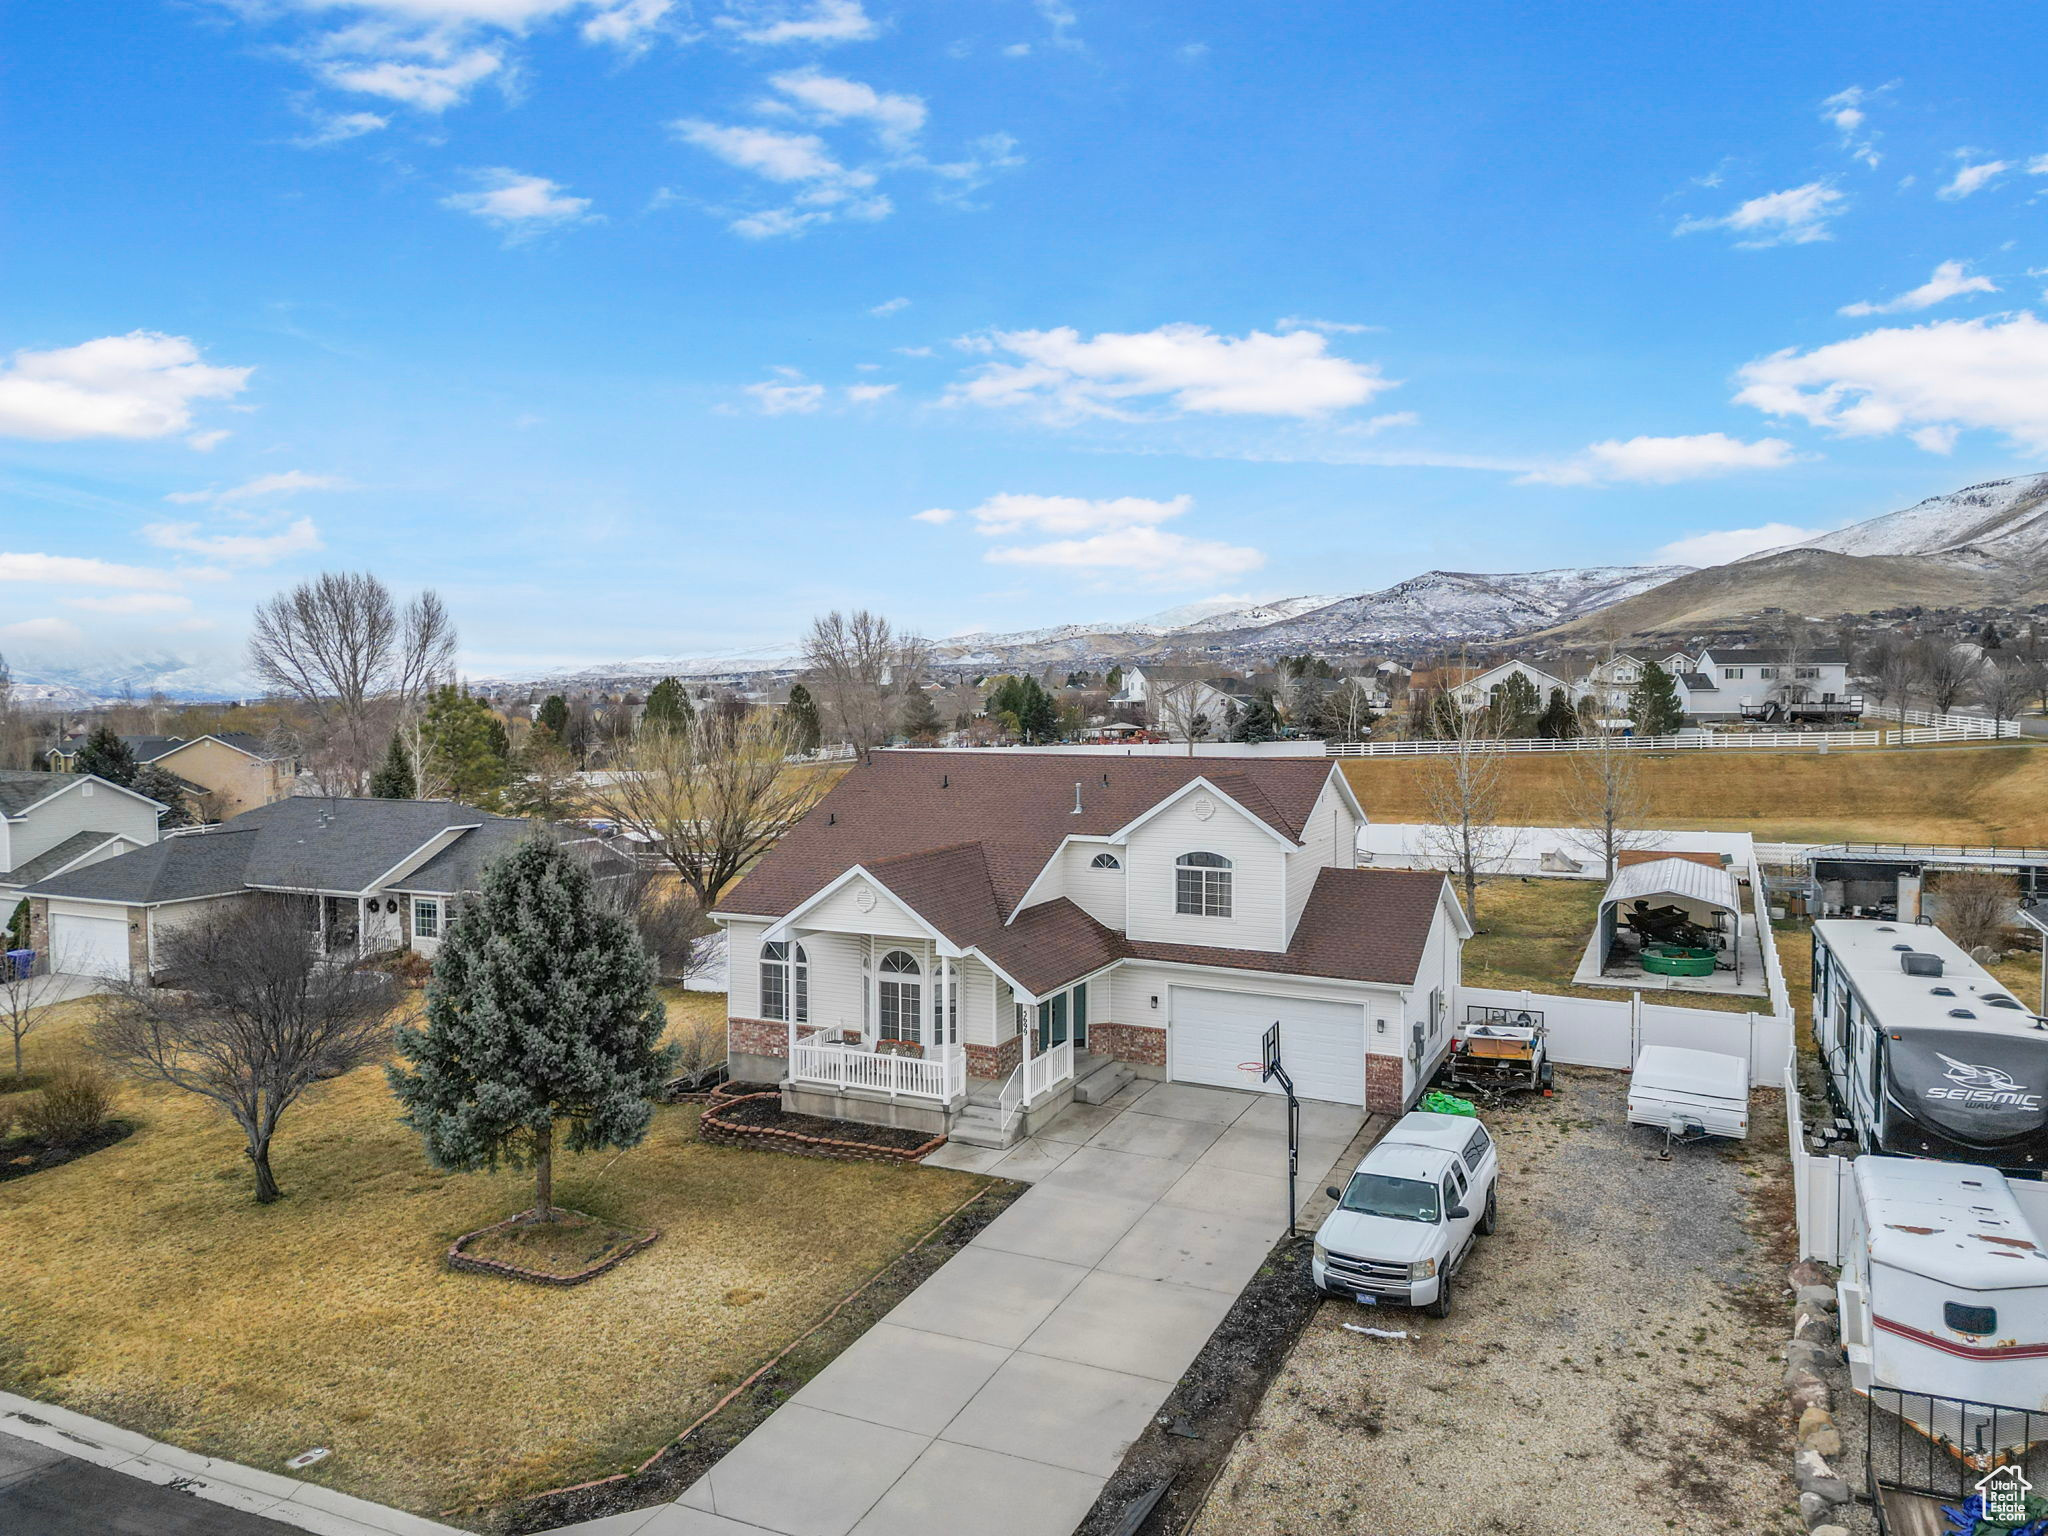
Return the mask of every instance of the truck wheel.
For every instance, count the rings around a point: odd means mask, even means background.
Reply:
[[[1452,1304],[1451,1282],[1448,1276],[1440,1280],[1437,1298],[1425,1307],[1426,1313],[1435,1318],[1446,1318],[1451,1314]]]
[[[1477,1225],[1477,1230],[1483,1235],[1491,1235],[1496,1231],[1498,1224],[1496,1197],[1497,1190],[1490,1189],[1482,1214]]]

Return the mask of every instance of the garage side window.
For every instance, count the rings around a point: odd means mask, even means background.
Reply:
[[[413,933],[416,938],[433,940],[441,937],[441,910],[438,899],[415,897],[412,902]]]
[[[777,941],[764,944],[762,949],[760,984],[762,1016],[767,1019],[800,1023],[808,1021],[808,969],[807,956],[801,944]]]
[[[1209,852],[1193,852],[1181,856],[1176,862],[1176,910],[1177,914],[1229,918],[1232,914],[1232,868],[1230,860],[1221,855]]]

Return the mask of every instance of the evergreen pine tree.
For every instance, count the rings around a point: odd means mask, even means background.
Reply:
[[[495,1170],[501,1162],[535,1170],[535,1216],[553,1217],[552,1157],[558,1142],[572,1151],[636,1147],[649,1129],[655,1095],[680,1056],[677,1046],[659,1044],[668,1019],[655,985],[655,970],[631,922],[600,899],[582,862],[549,838],[533,838],[488,865],[476,895],[460,904],[437,953],[426,999],[424,1028],[398,1025],[396,1043],[410,1065],[386,1068],[392,1090],[435,1165],[452,1171]]]
[[[1649,661],[1629,697],[1628,714],[1636,734],[1646,736],[1664,736],[1675,734],[1683,724],[1684,714],[1674,678],[1657,663]]]
[[[935,740],[942,728],[942,722],[930,697],[923,690],[915,690],[905,698],[900,718],[901,729],[908,739],[921,743]]]
[[[804,683],[795,683],[791,688],[786,707],[786,716],[796,751],[806,757],[818,751],[822,738],[822,727],[816,702]]]
[[[369,796],[387,799],[412,799],[417,797],[417,783],[411,758],[398,734],[394,733],[382,762],[372,775],[369,785]]]
[[[1995,623],[1987,620],[1979,642],[1981,649],[1988,652],[2000,650],[2003,646],[2003,638]]]
[[[139,769],[134,752],[109,725],[103,722],[95,727],[78,749],[73,766],[73,772],[95,775],[107,781],[127,787],[132,785]]]
[[[1560,740],[1573,739],[1580,734],[1578,713],[1567,699],[1563,688],[1552,688],[1545,708],[1537,723],[1537,735],[1545,739]]]
[[[1035,678],[1024,677],[1017,680],[1016,709],[1019,732],[1024,742],[1036,744],[1055,740],[1059,733],[1058,711],[1052,697]]]
[[[1502,737],[1527,737],[1535,728],[1541,707],[1540,698],[1533,683],[1521,672],[1511,672],[1492,692],[1490,703],[1490,729],[1492,734]]]
[[[446,784],[450,798],[490,809],[508,776],[509,764],[504,725],[482,700],[469,695],[457,685],[449,684],[432,691],[421,725],[422,746],[433,775]]]
[[[150,763],[138,769],[129,787],[167,807],[159,816],[160,826],[177,827],[192,825],[195,820],[188,798],[185,784],[171,771]]]
[[[650,691],[643,716],[643,728],[670,731],[687,729],[694,721],[694,708],[678,679],[670,677],[662,680]]]
[[[1239,742],[1257,744],[1278,738],[1280,727],[1278,713],[1271,699],[1263,695],[1250,700],[1237,719],[1232,739]]]
[[[544,700],[535,717],[536,724],[547,729],[558,742],[565,739],[569,713],[567,701],[560,694],[551,694]]]
[[[1113,695],[1121,691],[1123,680],[1123,668],[1119,665],[1115,665],[1109,670],[1105,682],[1105,687],[1108,692]]]

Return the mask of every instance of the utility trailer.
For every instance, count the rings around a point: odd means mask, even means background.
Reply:
[[[1551,1090],[1554,1070],[1547,1052],[1547,1031],[1542,1010],[1467,1005],[1465,1026],[1455,1037],[1436,1079],[1440,1086],[1462,1090],[1496,1102],[1514,1093]]]
[[[1743,1057],[1679,1047],[1654,1045],[1644,1047],[1633,1066],[1626,1103],[1627,1122],[1665,1131],[1667,1156],[1671,1144],[1712,1136],[1745,1140],[1749,1121],[1749,1066]]]

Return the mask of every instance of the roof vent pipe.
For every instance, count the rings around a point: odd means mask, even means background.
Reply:
[[[1075,802],[1070,814],[1078,815],[1083,813],[1082,794],[1082,785],[1081,781],[1076,781],[1074,786],[1075,790]]]

